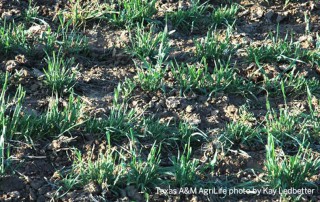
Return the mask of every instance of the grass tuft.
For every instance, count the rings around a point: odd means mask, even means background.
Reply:
[[[133,0],[135,1],[129,0],[120,0],[115,4],[115,8],[111,14],[109,21],[112,24],[120,27],[127,26],[131,26],[135,25],[135,23],[150,20],[153,15],[157,12],[156,7],[155,9],[156,0]]]
[[[172,160],[171,160],[173,164],[172,173],[174,177],[174,186],[179,187],[194,186],[197,182],[198,177],[196,173],[199,165],[199,160],[197,159],[191,159],[192,148],[190,146],[190,141],[189,143],[185,145],[183,154],[178,154],[177,158],[176,156],[172,157]]]
[[[48,87],[53,91],[51,92],[58,92],[59,94],[68,91],[72,90],[71,89],[74,85],[76,80],[75,77],[75,73],[76,67],[72,67],[74,60],[72,59],[66,59],[62,56],[60,50],[58,54],[54,53],[53,51],[52,56],[47,55],[46,61],[48,66],[47,65],[47,69],[44,70],[45,76],[45,82]]]
[[[6,55],[11,55],[15,53],[24,53],[28,52],[29,49],[30,51],[30,45],[29,45],[27,40],[27,36],[25,32],[25,27],[22,25],[16,25],[18,24],[4,21],[0,22],[0,53]]]
[[[211,61],[211,62],[220,60],[221,61],[228,60],[229,56],[233,54],[235,51],[237,47],[231,44],[231,39],[230,41],[231,33],[230,27],[225,34],[224,38],[216,31],[208,31],[206,37],[199,42],[200,41],[195,41],[196,51],[196,57],[198,57],[198,59],[206,58],[208,60],[206,61]]]
[[[298,151],[295,155],[291,156],[283,154],[283,152],[279,153],[275,148],[274,140],[272,135],[268,135],[268,144],[266,147],[266,164],[267,172],[268,186],[274,189],[278,189],[279,188],[283,189],[294,188],[301,188],[305,186],[315,186],[314,184],[308,181],[308,178],[318,173],[320,168],[320,159],[313,156],[311,152],[308,148],[304,148],[301,144]]]
[[[33,4],[33,0],[29,0],[28,8],[27,9],[24,14],[24,19],[27,23],[31,23],[32,22],[38,17],[39,13],[39,7],[35,6],[37,5],[31,5]]]
[[[156,62],[156,61],[158,57],[167,58],[170,50],[169,40],[168,38],[169,34],[167,28],[167,26],[165,27],[163,32],[159,32],[155,35],[155,29],[153,25],[152,24],[149,30],[150,31],[145,31],[146,28],[144,27],[142,22],[142,24],[137,24],[134,36],[130,33],[129,37],[130,41],[130,45],[127,48],[127,52],[131,54],[133,57],[137,57],[142,60],[148,59],[147,58],[147,57],[153,61]]]

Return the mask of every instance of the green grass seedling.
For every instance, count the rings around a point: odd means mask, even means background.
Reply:
[[[48,66],[45,70],[44,68],[45,78],[45,82],[48,87],[53,91],[51,92],[58,92],[59,94],[70,90],[74,85],[76,80],[75,77],[75,69],[71,69],[74,62],[73,59],[66,59],[62,56],[60,51],[57,55],[54,51],[51,56],[47,55],[46,61]]]
[[[319,157],[314,157],[309,149],[304,147],[301,144],[298,151],[295,155],[291,156],[283,154],[283,152],[280,153],[276,150],[274,141],[273,136],[269,134],[268,137],[268,143],[266,147],[266,163],[265,163],[267,170],[267,185],[272,188],[275,189],[301,188],[307,186],[316,186],[307,180],[310,177],[318,173],[320,168],[320,161]]]

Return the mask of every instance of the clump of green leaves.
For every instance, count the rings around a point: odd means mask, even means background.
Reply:
[[[75,67],[73,70],[72,67],[74,60],[72,59],[66,59],[62,56],[60,51],[57,55],[54,51],[51,56],[47,55],[46,61],[48,66],[47,67],[44,71],[45,75],[45,82],[52,91],[53,92],[63,93],[64,91],[68,91],[74,86],[75,82]]]
[[[210,8],[212,7],[207,2],[203,3],[199,0],[191,0],[191,5],[187,8],[179,7],[177,11],[173,12],[167,14],[168,18],[172,23],[175,28],[184,31],[188,32],[199,31],[205,29],[219,26],[223,24],[227,25],[234,21],[236,17],[238,10],[238,6],[234,5],[216,8]],[[210,13],[209,11],[212,9],[214,10]]]
[[[249,61],[256,62],[254,61],[266,62],[279,61],[277,62],[284,61],[300,61],[306,58],[306,51],[302,50],[299,44],[300,43],[293,42],[293,37],[292,35],[290,40],[288,34],[287,34],[284,39],[280,38],[279,33],[279,28],[278,26],[276,34],[274,36],[271,32],[269,35],[270,39],[271,37],[271,42],[267,44],[263,44],[260,46],[251,46],[247,49],[248,57],[247,57]]]
[[[301,120],[299,120],[299,117],[294,115],[290,115],[288,110],[284,109],[279,110],[279,114],[274,112],[274,111],[269,112],[269,118],[267,121],[266,125],[268,129],[268,130],[276,139],[280,144],[283,142],[289,142],[285,140],[291,139],[292,140],[290,137],[294,137],[295,139],[298,135],[300,130],[299,129],[299,124]]]
[[[257,126],[256,121],[254,115],[247,110],[246,106],[241,106],[239,109],[239,117],[237,121],[233,121],[227,124],[222,134],[219,138],[219,141],[224,144],[224,146],[228,147],[241,146],[245,146],[250,147],[264,144],[265,140],[262,135],[262,131],[261,127]]]
[[[112,10],[112,11],[109,18],[109,22],[117,26],[123,27],[124,26],[133,26],[135,23],[150,19],[153,15],[157,12],[155,6],[156,0],[133,0],[135,1],[129,0],[120,0],[116,2],[115,9]]]
[[[268,143],[266,147],[266,161],[265,165],[267,169],[267,186],[276,189],[301,188],[307,185],[312,185],[312,183],[306,180],[310,177],[318,173],[320,168],[320,159],[313,156],[310,150],[300,145],[298,152],[292,156],[286,155],[282,152],[276,151],[273,136],[269,134],[268,137]]]
[[[134,127],[137,122],[137,115],[134,109],[128,109],[128,105],[124,102],[120,102],[121,98],[122,91],[119,85],[118,88],[114,92],[114,97],[113,104],[110,111],[109,115],[107,117],[99,118],[91,118],[86,122],[85,126],[85,130],[89,132],[100,133],[107,133],[111,136],[113,140],[118,141],[122,140],[128,136],[128,135],[134,131]]]
[[[64,188],[68,190],[83,186],[91,182],[96,183],[105,189],[107,189],[113,192],[119,192],[120,188],[127,186],[133,186],[143,192],[148,192],[153,188],[158,185],[160,173],[160,157],[161,147],[157,147],[154,143],[146,159],[142,159],[141,154],[137,154],[134,148],[130,147],[130,155],[127,159],[123,152],[110,147],[110,136],[107,136],[108,143],[107,150],[104,154],[100,153],[98,159],[94,161],[91,159],[84,159],[79,151],[75,152],[75,157],[71,170],[67,171],[62,181]]]
[[[136,83],[140,86],[142,90],[149,91],[155,91],[161,88],[163,79],[164,73],[163,69],[159,68],[153,69],[155,68],[149,68],[146,70],[140,69],[137,76]]]
[[[206,24],[207,19],[204,17],[208,10],[208,3],[204,3],[202,4],[201,5],[200,0],[192,0],[191,3],[190,7],[187,9],[185,9],[181,7],[176,11],[171,13],[168,13],[168,18],[172,23],[175,28],[181,30],[189,32],[200,28],[205,24]]]
[[[157,60],[157,64],[152,64],[152,63],[145,60],[143,60],[143,64],[140,68],[136,63],[136,67],[138,68],[138,73],[135,79],[136,84],[140,86],[142,90],[149,91],[155,91],[159,89],[163,86],[163,78],[165,74],[166,70],[166,67],[163,67],[163,58],[158,58]]]
[[[173,165],[171,173],[174,177],[174,185],[178,187],[194,186],[197,182],[198,176],[197,177],[197,172],[199,164],[199,160],[197,159],[191,159],[192,147],[191,149],[190,142],[189,143],[185,145],[183,154],[179,153],[177,157],[174,156],[171,161],[172,161]]]
[[[130,164],[130,169],[127,175],[127,185],[133,185],[139,190],[146,191],[159,185],[160,181],[160,164],[161,160],[160,159],[161,145],[158,149],[154,143],[152,147],[153,148],[151,148],[146,160],[144,161],[140,158],[138,158],[136,153],[133,150],[133,155]]]
[[[240,93],[244,93],[252,91],[252,84],[236,74],[235,69],[231,67],[229,62],[214,61],[215,67],[212,73],[208,73],[208,64],[204,57],[200,64],[196,65],[189,65],[185,66],[176,64],[178,65],[173,66],[173,75],[180,90],[181,94],[186,93],[189,91],[200,92],[198,93],[207,94],[221,92],[225,92],[232,93],[230,92]]]
[[[59,100],[57,96],[55,99],[51,100],[49,107],[44,116],[42,116],[43,121],[46,128],[44,131],[50,135],[61,135],[70,131],[83,123],[84,122],[79,119],[83,118],[83,104],[79,101],[81,100],[76,100],[76,99],[73,94],[70,94],[68,101],[65,106],[61,110],[59,106]]]
[[[36,19],[39,13],[39,7],[35,6],[37,5],[32,5],[33,1],[34,0],[29,0],[28,8],[27,9],[24,14],[24,20],[28,23],[30,23]]]
[[[236,15],[239,9],[239,8],[236,4],[232,4],[230,7],[226,5],[227,6],[217,8],[215,9],[214,10],[211,15],[211,18],[214,23],[214,24],[218,25],[225,24],[229,24],[233,22],[236,18]]]
[[[260,132],[258,128],[256,127],[252,127],[243,123],[239,122],[232,122],[228,124],[227,123],[224,134],[220,137],[220,141],[224,143],[224,145],[230,146],[244,144],[242,145],[252,146],[262,142],[261,139],[259,132]]]
[[[192,91],[196,92],[198,91],[203,93],[206,92],[207,82],[208,81],[206,77],[210,77],[206,65],[202,66],[197,65],[193,64],[194,65],[190,65],[180,64],[182,65],[177,64],[176,65],[172,65],[173,69],[172,73],[180,89],[180,94],[189,93],[187,92]]]
[[[99,20],[106,19],[108,15],[111,11],[111,7],[110,4],[106,3],[101,3],[100,1],[96,0],[87,1],[73,0],[69,0],[69,3],[67,9],[61,12],[60,14],[62,14],[66,19],[71,20],[72,24],[74,27],[78,27],[86,24],[88,21],[93,20]]]
[[[275,77],[269,78],[270,77],[265,71],[263,66],[256,60],[256,63],[263,77],[262,85],[261,85],[260,89],[267,92],[270,97],[275,97],[283,95],[283,94],[293,96],[298,96],[306,94],[308,88],[311,93],[317,93],[319,90],[319,81],[314,78],[307,78],[301,75],[297,71],[296,65],[296,61],[291,62],[283,73],[276,75]]]
[[[200,41],[195,41],[196,49],[196,56],[200,59],[205,58],[209,61],[228,60],[229,56],[235,51],[236,47],[232,44],[231,43],[230,37],[231,35],[231,28],[226,32],[224,37],[220,37],[222,35],[215,31],[208,31],[206,37]]]
[[[22,25],[17,25],[16,23],[12,22],[0,21],[0,53],[5,55],[9,55],[15,53],[25,53],[32,49],[31,48],[31,47],[27,40],[27,36],[25,31],[25,27]]]
[[[165,58],[168,56],[170,49],[169,40],[168,38],[169,34],[166,25],[163,32],[158,32],[156,35],[154,25],[151,25],[151,26],[148,32],[145,27],[144,28],[143,24],[137,24],[137,26],[134,34],[133,36],[131,32],[129,36],[130,42],[130,44],[127,48],[127,50],[132,56],[140,58],[142,60],[146,59],[147,57],[154,61],[156,61],[158,56]]]
[[[62,49],[64,53],[69,54],[74,54],[85,53],[88,49],[88,40],[84,35],[80,34],[79,30],[75,27],[72,26],[72,21],[67,19],[60,15],[59,18],[60,25],[55,33],[56,42],[55,43]]]
[[[87,37],[80,33],[78,26],[74,26],[72,20],[68,19],[61,14],[57,16],[59,25],[56,31],[53,31],[49,25],[47,30],[40,35],[38,46],[43,47],[43,51],[48,53],[59,50],[68,55],[84,53],[87,53],[88,47],[88,41]]]
[[[20,85],[12,99],[7,98],[7,80],[8,76],[6,74],[6,78],[2,88],[0,100],[0,122],[1,126],[0,137],[0,173],[2,174],[6,171],[6,167],[9,163],[10,153],[10,146],[9,142],[16,137],[20,133],[19,126],[25,124],[26,124],[25,119],[22,119],[20,114],[22,110],[22,103],[25,96],[25,92]]]
[[[97,183],[108,190],[116,190],[118,185],[122,184],[122,180],[126,171],[125,166],[122,166],[122,161],[117,151],[112,149],[111,150],[110,146],[105,154],[100,153],[97,160],[93,161],[92,159],[84,160],[80,151],[76,150],[75,153],[75,159],[72,166],[71,171],[63,178],[62,183],[65,189],[70,190],[78,187],[82,187],[87,184],[91,182]],[[120,161],[120,164],[117,162]]]
[[[169,122],[165,123],[161,123],[156,119],[148,117],[144,117],[142,121],[139,125],[141,125],[141,131],[143,131],[141,135],[141,139],[146,139],[150,141],[154,141],[155,140],[165,146],[173,147],[177,145],[184,145],[188,143],[189,140],[191,144],[194,144],[205,141],[207,138],[206,134],[205,134],[200,131],[198,132],[196,127],[186,122],[180,122],[177,124],[173,124]]]
[[[212,74],[210,76],[208,82],[208,86],[211,93],[221,92],[232,93],[250,93],[253,87],[251,83],[238,75],[235,70],[235,67],[231,67],[231,66],[230,62],[226,62],[216,61],[215,63],[215,67]]]

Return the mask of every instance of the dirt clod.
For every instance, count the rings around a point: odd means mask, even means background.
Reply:
[[[18,191],[24,189],[24,181],[19,178],[15,176],[0,176],[0,191],[7,192]]]

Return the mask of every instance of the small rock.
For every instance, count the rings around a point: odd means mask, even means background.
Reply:
[[[178,98],[174,97],[168,97],[166,100],[166,105],[169,109],[173,109],[177,108],[180,104],[180,100]]]
[[[50,191],[50,187],[48,186],[43,186],[38,189],[38,193],[39,195],[43,195]]]
[[[308,35],[304,35],[304,36],[299,37],[299,41],[301,46],[301,48],[307,49],[311,47],[312,45],[312,40],[313,42],[312,36]]]
[[[20,10],[18,10],[13,8],[9,11],[5,12],[2,13],[1,17],[4,21],[13,20],[13,18],[19,16],[21,14]]]
[[[194,125],[199,125],[201,122],[200,116],[196,114],[192,114],[190,117],[186,117],[185,119],[189,124]]]
[[[84,190],[92,194],[97,194],[101,193],[102,190],[101,189],[100,185],[98,185],[98,184],[94,182],[90,182],[90,183],[84,186]]]
[[[27,31],[28,34],[31,35],[41,34],[41,32],[43,32],[47,30],[47,25],[34,25],[30,27]]]
[[[131,199],[135,200],[136,201],[143,201],[141,194],[139,193],[137,189],[133,186],[128,186],[130,187],[127,187],[126,191],[126,195]]]
[[[288,12],[284,12],[282,13],[278,13],[276,20],[277,23],[279,23],[285,19],[286,19],[289,13]]]
[[[31,91],[36,91],[39,87],[39,85],[37,84],[32,84],[30,87]]]
[[[39,79],[40,78],[45,76],[45,74],[43,72],[36,68],[33,68],[32,71],[33,75]]]
[[[233,105],[229,105],[229,107],[228,105],[226,110],[228,111],[226,112],[233,113],[237,111],[237,108]]]
[[[15,57],[15,61],[19,63],[20,64],[24,64],[28,62],[24,55],[20,54],[16,56]]]
[[[262,7],[255,7],[255,9],[252,9],[251,15],[251,19],[254,20],[255,20],[259,19],[263,17],[264,11]]]
[[[76,138],[69,137],[65,136],[61,136],[57,139],[52,141],[52,142],[48,147],[48,148],[53,150],[57,150],[64,147],[67,147],[69,143],[70,143],[76,139]]]
[[[29,198],[31,201],[37,200],[36,199],[37,197],[35,193],[32,189],[30,189]]]
[[[59,149],[61,148],[61,142],[58,140],[53,140],[51,146],[52,144],[52,149],[56,149],[54,150]]]
[[[314,9],[318,8],[317,3],[316,5],[313,1],[309,1],[309,7],[311,11],[316,10]]]
[[[8,21],[12,20],[13,16],[11,12],[3,12],[1,16],[1,17],[4,21]]]
[[[18,64],[15,60],[9,60],[8,62],[7,60],[5,67],[6,65],[6,71],[12,72],[13,70],[17,68]]]
[[[283,65],[279,65],[278,67],[280,70],[285,72],[285,70],[286,72],[289,67],[290,69],[290,66],[285,64],[281,64]]]
[[[302,35],[304,36],[300,36],[298,40],[300,41],[298,42],[308,41],[312,41],[312,36],[308,35]]]
[[[11,192],[8,194],[11,198],[16,199],[20,198],[20,193],[18,191],[15,191]]]
[[[134,107],[138,105],[139,101],[134,100],[132,103],[133,108]]]
[[[0,191],[6,192],[10,192],[24,189],[25,187],[23,180],[15,176],[0,176]]]
[[[275,12],[273,10],[269,10],[271,11],[268,11],[265,15],[266,20],[270,23],[272,22],[275,17]]]
[[[122,42],[124,43],[129,42],[128,31],[123,31],[120,36],[121,43]]]
[[[198,202],[199,200],[197,196],[192,196],[191,200],[189,201],[192,202]]]
[[[41,195],[37,198],[37,202],[45,202],[46,200],[46,198],[42,195]]]
[[[189,104],[186,108],[186,112],[189,113],[191,113],[194,109],[194,107],[190,105]]]
[[[32,188],[36,190],[40,188],[44,183],[44,181],[40,180],[35,180],[31,182],[30,185]]]
[[[199,125],[201,123],[201,119],[197,118],[198,119],[192,119],[192,121],[188,122],[192,125]]]
[[[217,116],[219,112],[219,110],[217,109],[211,111],[211,116]]]

